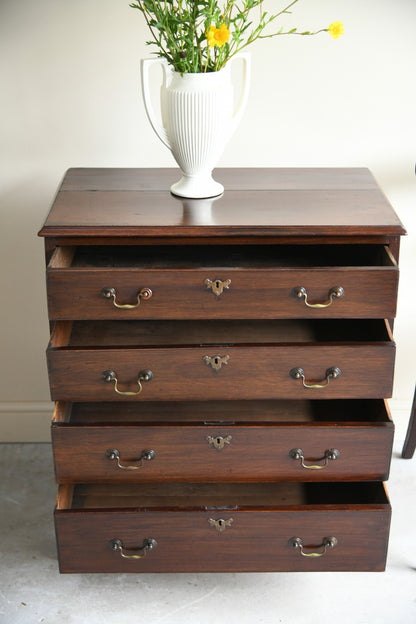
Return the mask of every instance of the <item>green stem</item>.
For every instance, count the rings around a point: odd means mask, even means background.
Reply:
[[[218,71],[233,57],[257,40],[292,34],[303,36],[327,32],[327,28],[311,32],[307,31],[299,32],[295,29],[284,31],[280,30],[266,34],[266,30],[275,30],[270,25],[276,18],[289,13],[300,0],[286,0],[286,6],[275,13],[269,14],[264,7],[264,0],[137,0],[129,5],[143,12],[146,24],[150,31],[152,39],[149,43],[158,47],[158,57],[163,57],[177,72],[199,72]],[[210,48],[205,36],[208,25],[214,25],[218,28],[223,22],[232,33],[228,42],[222,46]],[[255,9],[255,18],[251,17]]]
[[[294,31],[280,32],[274,33],[267,35],[258,35],[257,39],[261,39],[270,38],[281,35],[290,35],[309,36],[313,36],[322,32],[326,32],[328,31],[327,27],[326,29],[322,29],[315,31],[293,32]]]

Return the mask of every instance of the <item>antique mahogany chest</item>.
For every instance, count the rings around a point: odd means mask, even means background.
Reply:
[[[56,405],[51,427],[58,493],[55,522],[61,572],[189,572],[382,570],[385,566],[390,522],[390,503],[383,483],[389,475],[393,428],[386,400],[392,393],[395,347],[391,331],[397,300],[399,240],[405,230],[368,169],[221,169],[215,173],[227,190],[221,198],[185,201],[167,191],[178,175],[174,169],[71,169],[66,173],[40,235],[45,238],[47,290],[51,337],[47,351],[51,396]]]

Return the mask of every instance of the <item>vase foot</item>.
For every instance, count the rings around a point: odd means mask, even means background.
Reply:
[[[173,194],[182,197],[198,199],[220,196],[224,191],[223,185],[215,181],[210,175],[198,176],[189,176],[185,175],[176,183],[172,185],[170,189]]]

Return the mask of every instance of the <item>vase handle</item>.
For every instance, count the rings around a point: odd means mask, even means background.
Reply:
[[[248,97],[250,83],[251,63],[251,58],[250,53],[238,53],[231,61],[239,60],[243,61],[243,83],[240,98],[234,113],[232,120],[232,134],[240,122],[240,121],[244,112]]]
[[[152,103],[149,84],[149,71],[151,66],[157,64],[161,65],[164,73],[164,81],[166,81],[166,60],[159,58],[154,59],[141,59],[141,82],[143,99],[147,116],[153,129],[158,137],[167,148],[171,149],[166,132],[162,125],[159,122]]]

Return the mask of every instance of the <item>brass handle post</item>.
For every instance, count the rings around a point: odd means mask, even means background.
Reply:
[[[322,547],[323,550],[319,552],[305,552],[304,547],[303,540],[299,537],[293,537],[288,542],[290,546],[296,549],[299,549],[300,553],[303,557],[308,557],[312,558],[321,557],[325,555],[328,549],[332,548],[336,546],[338,542],[337,538],[333,537],[327,537],[323,538],[322,543],[319,547]]]
[[[296,367],[291,369],[289,373],[292,378],[296,380],[301,379],[304,387],[308,389],[317,389],[324,388],[328,386],[330,380],[338,378],[341,374],[341,370],[337,367],[331,367],[326,370],[325,377],[323,380],[315,381],[307,381],[305,377],[304,370],[300,367]]]
[[[123,544],[121,540],[116,538],[110,541],[110,546],[113,551],[119,552],[121,557],[127,559],[140,559],[146,556],[146,553],[150,550],[157,548],[157,541],[153,538],[145,538],[141,547],[136,548],[132,549],[127,549]]]
[[[151,380],[153,375],[152,371],[146,370],[140,372],[136,381],[138,385],[138,391],[123,391],[119,390],[118,385],[118,380],[117,376],[115,372],[111,370],[107,370],[102,373],[103,380],[109,383],[114,382],[114,391],[118,394],[124,396],[136,396],[140,394],[143,388],[142,382],[147,382]]]
[[[310,308],[326,308],[332,305],[332,304],[335,299],[341,299],[344,295],[344,290],[342,286],[337,286],[330,289],[328,293],[328,297],[326,301],[322,302],[311,303],[308,301],[308,297],[307,290],[303,287],[298,287],[293,290],[294,296],[300,299],[303,299],[305,305]]]
[[[143,466],[144,461],[149,461],[155,458],[156,454],[154,450],[143,450],[137,460],[138,464],[134,464],[128,465],[121,463],[120,454],[117,449],[107,449],[105,453],[105,457],[110,460],[115,460],[118,468],[124,470],[136,470]]]
[[[114,306],[119,309],[132,309],[137,308],[140,304],[141,300],[149,300],[152,296],[152,290],[148,288],[144,288],[139,291],[136,296],[136,302],[133,304],[122,304],[117,302],[117,293],[115,288],[111,287],[104,287],[101,291],[101,296],[107,299],[112,299]]]
[[[340,453],[338,449],[331,449],[327,450],[322,458],[317,461],[324,461],[324,464],[304,464],[305,459],[304,454],[302,449],[298,448],[290,449],[289,455],[292,459],[300,461],[302,468],[310,470],[322,470],[328,466],[329,461],[338,459]]]

